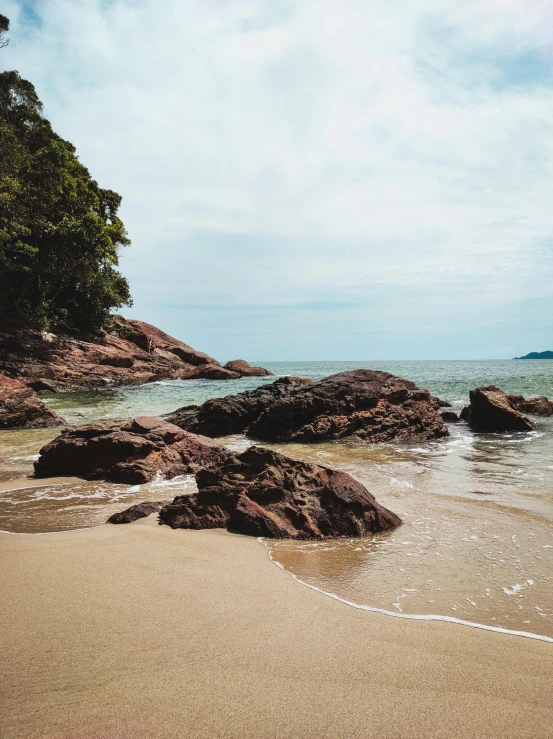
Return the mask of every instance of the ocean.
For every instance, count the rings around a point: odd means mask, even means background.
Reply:
[[[401,616],[434,616],[553,638],[553,418],[540,418],[533,432],[504,434],[475,434],[463,423],[450,425],[450,438],[440,442],[368,445],[347,441],[312,444],[275,444],[267,445],[294,457],[342,469],[359,479],[381,503],[400,515],[405,524],[395,531],[363,539],[316,542],[265,541],[270,557],[299,581],[358,606],[380,610]],[[26,481],[41,446],[57,434],[49,429],[0,432],[0,529],[15,533],[40,533],[102,525],[110,514],[145,499],[164,499],[196,489],[192,476],[138,486],[128,486],[97,482],[57,480]],[[450,403],[457,412],[468,403],[469,389],[494,383],[509,393],[553,396],[553,360],[507,360],[501,361],[258,362],[278,375],[298,375],[316,380],[340,371],[363,367],[388,371],[409,379]],[[269,377],[221,381],[163,381],[142,386],[43,396],[46,401],[70,423],[170,412],[180,406],[257,387],[274,379]],[[221,442],[239,451],[253,442],[235,435]]]

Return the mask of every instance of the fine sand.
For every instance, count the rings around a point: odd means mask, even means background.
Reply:
[[[219,531],[173,531],[151,518],[128,525],[44,535],[0,535],[2,597],[0,607],[0,737],[132,738],[179,737],[283,738],[390,737],[551,737],[553,733],[553,644],[450,624],[406,621],[357,610],[300,585],[268,560],[265,548],[256,540]]]

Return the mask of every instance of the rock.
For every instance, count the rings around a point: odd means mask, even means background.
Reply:
[[[153,417],[142,417],[128,420],[97,423],[73,427],[64,431],[55,439],[41,449],[39,458],[35,463],[35,474],[39,477],[62,475],[74,475],[91,479],[103,479],[114,482],[140,484],[150,481],[159,473],[167,479],[183,474],[195,473],[201,466],[226,460],[230,455],[229,451],[215,443],[212,439],[191,434],[159,418]]]
[[[200,406],[196,405],[191,405],[180,408],[164,417],[170,422],[188,431],[214,437],[243,433],[258,416],[275,401],[289,396],[299,389],[312,383],[310,379],[291,377],[283,377],[270,384],[263,385],[256,389],[220,398],[210,399]]]
[[[451,411],[441,411],[440,414],[442,418],[445,422],[457,422],[460,420],[458,415],[455,412]]]
[[[468,423],[470,420],[470,410],[471,412],[470,406],[464,406],[459,415],[460,420],[466,421]]]
[[[186,375],[185,379],[207,379],[218,380],[237,379],[241,376],[238,372],[234,372],[219,365],[207,364],[195,368]]]
[[[514,408],[522,413],[527,413],[539,416],[549,417],[553,415],[553,402],[544,396],[526,399],[521,395],[506,395],[510,403]]]
[[[434,402],[435,401],[436,405],[438,408],[445,407],[452,407],[452,404],[437,397],[433,397]]]
[[[9,377],[15,378],[35,389],[51,391],[83,390],[114,385],[140,384],[157,380],[201,376],[208,378],[218,375],[215,369],[203,370],[200,375],[194,374],[203,367],[218,368],[220,375],[226,379],[240,376],[222,368],[218,362],[207,354],[198,351],[151,325],[144,322],[126,319],[121,316],[113,316],[108,330],[101,330],[93,334],[86,333],[59,335],[31,330],[0,334],[0,372]],[[155,343],[154,354],[147,353],[149,339]]]
[[[0,429],[35,428],[57,427],[65,425],[65,421],[38,398],[34,390],[17,380],[0,375]]]
[[[534,429],[534,425],[520,412],[511,405],[507,396],[500,388],[491,385],[486,387],[480,387],[470,391],[470,407],[462,410],[461,417],[468,422],[474,430],[484,432],[507,431],[526,431]]]
[[[228,361],[224,366],[224,368],[237,373],[241,376],[271,376],[274,374],[261,367],[251,365],[243,359]]]
[[[107,523],[117,524],[130,523],[160,511],[163,506],[167,505],[171,501],[147,501],[132,506],[120,512],[114,514],[107,519]]]
[[[160,522],[175,528],[225,528],[254,536],[299,539],[323,539],[333,537],[360,537],[397,527],[402,523],[399,517],[377,503],[373,496],[358,482],[343,472],[291,459],[269,449],[253,446],[239,456],[224,463],[199,471],[196,476],[199,493],[188,496],[178,496],[160,511]]]
[[[270,441],[312,442],[332,439],[353,438],[366,442],[402,441],[440,439],[449,433],[428,390],[418,388],[414,383],[386,372],[361,369],[336,374],[299,389],[288,397],[274,401],[249,427],[246,434],[250,437]]]

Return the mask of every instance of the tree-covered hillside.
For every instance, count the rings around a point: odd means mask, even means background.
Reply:
[[[122,199],[116,192],[101,188],[79,161],[72,144],[57,135],[42,114],[42,105],[32,84],[22,79],[16,71],[0,73],[0,328],[34,327],[44,329],[94,329],[103,325],[111,310],[130,303],[129,285],[117,269],[119,248],[130,243],[123,224],[117,214]]]

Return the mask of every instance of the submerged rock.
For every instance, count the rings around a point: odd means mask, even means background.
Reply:
[[[159,473],[167,479],[183,474],[194,473],[202,466],[227,460],[232,454],[209,438],[191,434],[159,418],[153,417],[142,417],[132,420],[105,422],[74,427],[65,430],[55,439],[41,449],[39,458],[35,463],[35,474],[39,477],[62,475],[74,475],[91,479],[103,479],[114,482],[137,484],[148,482]]]
[[[448,431],[441,416],[438,412],[436,401],[427,390],[418,388],[414,383],[386,372],[360,369],[336,374],[302,388],[286,397],[276,400],[249,426],[247,433],[248,437],[271,441],[313,442],[332,439],[353,438],[367,442],[422,440],[438,439],[448,435]]]
[[[525,399],[522,395],[506,395],[510,403],[514,408],[522,413],[527,413],[539,416],[549,417],[553,415],[553,401],[550,401],[547,397],[543,396]]]
[[[274,374],[264,368],[250,365],[249,363],[241,359],[228,361],[224,366],[224,368],[237,373],[241,376],[271,376]]]
[[[214,437],[242,433],[246,430],[255,419],[275,401],[289,396],[299,389],[312,383],[310,379],[291,377],[283,377],[270,384],[263,385],[256,389],[220,398],[210,399],[200,406],[196,405],[191,405],[180,408],[164,417],[170,422],[188,431]]]
[[[65,421],[42,401],[38,397],[35,391],[31,388],[17,380],[0,375],[0,429],[43,428],[65,426]]]
[[[534,426],[520,411],[513,407],[504,391],[493,385],[485,387],[480,387],[470,391],[470,406],[464,408],[461,414],[461,418],[469,423],[474,430],[483,432],[522,431],[534,430]]]
[[[159,513],[160,522],[175,528],[226,528],[250,535],[277,538],[308,539],[321,539],[335,537],[360,537],[397,527],[401,524],[400,518],[379,504],[361,484],[344,472],[291,459],[269,449],[253,446],[239,456],[200,471],[196,475],[198,494],[176,497],[172,503],[163,507]]]
[[[146,501],[132,506],[120,512],[114,514],[108,518],[107,523],[118,524],[131,523],[142,518],[147,517],[152,514],[160,511],[163,506],[167,505],[171,501]]]

